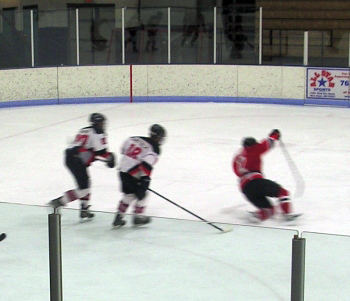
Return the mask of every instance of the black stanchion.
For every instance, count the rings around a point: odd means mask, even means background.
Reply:
[[[50,273],[50,301],[62,301],[62,265],[61,242],[61,215],[57,213],[57,209],[56,208],[54,214],[49,214],[48,218],[49,228],[49,251]]]
[[[292,246],[292,271],[291,284],[291,301],[304,301],[304,293],[305,271],[305,242],[306,244],[305,238],[301,238],[295,235],[293,239]]]

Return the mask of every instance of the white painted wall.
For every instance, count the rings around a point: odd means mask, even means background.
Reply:
[[[305,67],[257,66],[213,65],[139,65],[133,67],[133,96],[178,96],[221,97],[255,97],[262,98],[305,99]],[[0,101],[31,100],[62,98],[117,97],[128,97],[130,93],[130,65],[122,66],[91,66],[23,69],[13,70],[0,70]]]
[[[22,69],[0,70],[0,102],[9,101],[44,99],[54,99],[58,97],[57,80],[57,68],[35,68],[31,69]]]
[[[88,66],[82,67],[62,67],[58,68],[58,89],[60,98],[78,98],[101,97],[122,96],[126,96],[130,94],[129,66],[96,66],[92,67]]]

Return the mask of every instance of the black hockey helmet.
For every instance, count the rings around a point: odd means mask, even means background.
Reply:
[[[162,144],[163,143],[166,136],[166,131],[161,125],[157,124],[153,124],[150,128],[150,131],[149,136],[154,139],[160,144]]]
[[[251,137],[246,137],[245,139],[244,137],[242,144],[244,148],[255,145],[256,143],[257,145],[257,140],[255,138]]]
[[[91,123],[93,127],[96,131],[98,133],[103,133],[105,129],[105,124],[106,118],[103,114],[97,113],[92,113],[89,118],[89,120]]]
[[[89,118],[89,121],[93,124],[100,122],[107,120],[106,119],[104,115],[99,113],[92,113]]]

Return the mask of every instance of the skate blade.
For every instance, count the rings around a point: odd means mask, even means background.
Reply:
[[[294,214],[290,216],[286,218],[286,217],[283,218],[283,222],[287,225],[291,226],[296,225],[299,221],[300,219],[299,218],[303,215],[301,214]]]
[[[91,218],[80,218],[80,223],[86,223],[90,222],[95,218],[93,217]]]

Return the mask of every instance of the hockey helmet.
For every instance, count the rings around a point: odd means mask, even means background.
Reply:
[[[104,115],[99,113],[93,113],[91,114],[89,119],[92,124],[96,124],[94,123],[105,121],[106,119]]]
[[[96,131],[98,133],[103,133],[105,129],[105,124],[106,118],[103,114],[97,113],[92,113],[90,116],[89,120],[91,123],[93,127]]]
[[[153,124],[150,128],[150,134],[149,132],[150,137],[154,139],[160,144],[161,144],[164,142],[166,135],[166,131],[161,125],[157,124]]]
[[[257,145],[257,140],[255,138],[251,137],[246,137],[245,139],[244,137],[242,144],[244,148],[255,145],[256,143]]]

